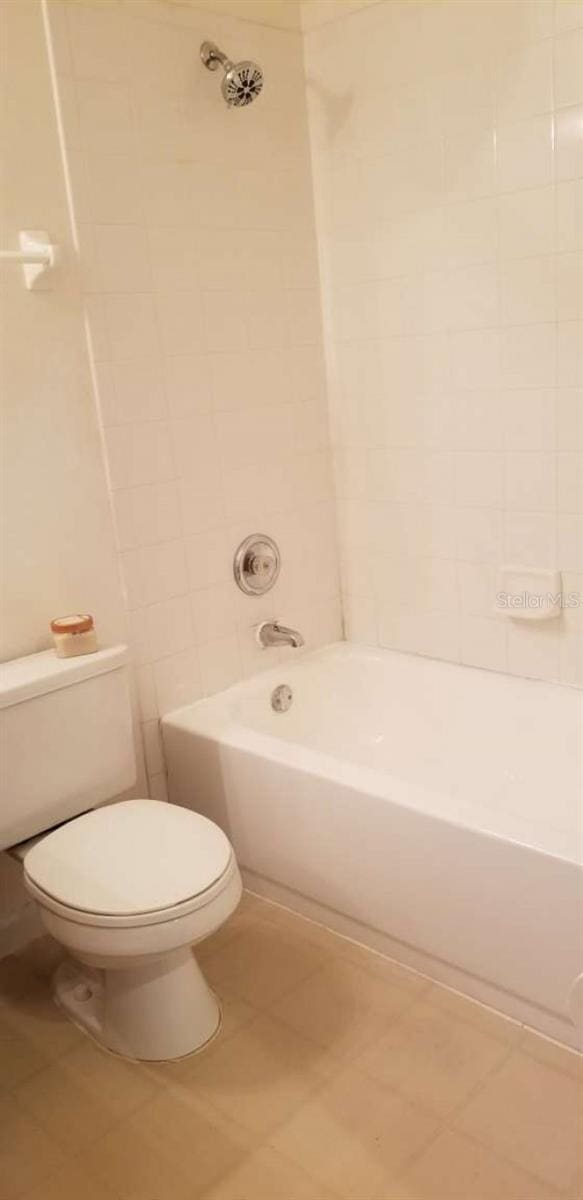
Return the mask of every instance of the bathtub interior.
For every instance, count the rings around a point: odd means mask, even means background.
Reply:
[[[330,774],[436,816],[579,863],[583,862],[583,795],[582,786],[583,694],[573,689],[395,652],[339,643],[278,667],[183,711],[184,719],[193,729],[219,740],[243,743],[247,734],[259,737],[266,756],[291,755],[307,769]],[[288,683],[294,695],[290,709],[276,713],[271,706],[271,691],[281,683]]]

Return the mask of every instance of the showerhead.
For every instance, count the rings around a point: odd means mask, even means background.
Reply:
[[[204,42],[201,46],[200,54],[203,64],[210,70],[215,71],[220,64],[225,72],[221,87],[223,96],[227,104],[232,107],[246,106],[254,101],[259,95],[263,87],[263,74],[260,67],[255,63],[248,61],[233,63],[212,42]]]

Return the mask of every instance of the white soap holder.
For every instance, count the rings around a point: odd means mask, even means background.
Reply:
[[[547,569],[505,566],[498,569],[495,611],[515,620],[538,621],[555,618],[560,615],[562,606],[561,575],[559,571]]]

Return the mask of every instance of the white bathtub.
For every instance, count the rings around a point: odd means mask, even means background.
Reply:
[[[171,799],[208,815],[226,829],[252,887],[572,1045],[583,1047],[583,694],[575,690],[393,652],[339,643],[267,672],[214,697],[170,714],[162,721]],[[287,712],[274,713],[270,701],[272,689],[283,681],[293,688],[293,704]]]

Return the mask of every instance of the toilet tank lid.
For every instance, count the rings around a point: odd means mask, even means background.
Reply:
[[[112,671],[127,663],[127,647],[123,644],[99,650],[93,653],[69,658],[59,658],[52,649],[0,664],[0,709],[7,708],[23,702],[78,683],[86,679]]]

